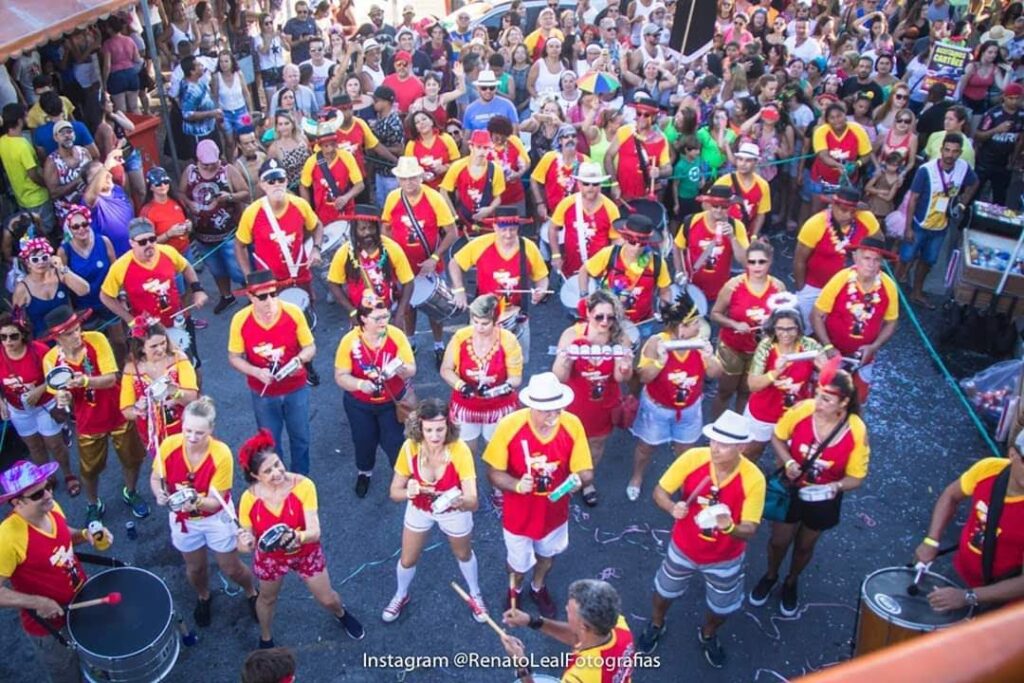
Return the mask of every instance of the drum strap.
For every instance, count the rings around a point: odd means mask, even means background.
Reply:
[[[994,555],[996,550],[997,532],[1007,493],[1011,467],[1007,466],[996,478],[991,492],[982,547],[982,569],[984,586],[997,582],[993,576]]]
[[[316,163],[330,191],[330,199],[334,200],[341,197],[342,193],[338,185],[322,152],[316,154]]]
[[[35,610],[28,609],[27,612],[29,616],[41,626],[63,646],[70,649],[74,649],[73,647],[58,629],[54,628],[52,624],[38,615]]]
[[[532,281],[528,274],[528,267],[526,255],[526,241],[523,237],[519,237],[519,265],[520,289],[526,289],[523,284]],[[531,294],[523,294],[520,297],[520,305],[522,316],[528,316],[529,306],[531,302]]]
[[[744,226],[749,226],[751,218],[748,211],[745,199],[738,181],[737,173],[731,173],[730,176],[732,188],[733,192],[739,197],[739,205]]]
[[[400,194],[404,208],[409,218],[411,228],[417,240],[420,242],[428,257],[433,254],[433,248],[429,243],[425,234],[418,220],[415,215],[412,207],[405,193],[400,191]]]
[[[800,471],[800,475],[797,480],[801,479],[823,453],[825,448],[842,430],[847,424],[847,420],[842,420],[836,425],[824,440],[816,445],[814,451],[811,455],[803,464],[799,465]],[[783,474],[785,470],[785,464],[775,470],[770,477],[775,477]]]
[[[642,143],[634,130],[633,140],[644,185],[646,189],[650,184],[650,178],[649,161],[648,159]]]
[[[582,193],[576,193],[575,207],[576,211],[576,216],[575,227],[577,234],[577,245],[581,262],[581,267],[585,266],[589,258],[588,254],[586,238],[586,221],[582,197]]]
[[[271,239],[277,243],[289,272],[290,277],[294,279],[298,274],[299,265],[295,261],[288,244],[287,236],[282,230],[271,206],[268,197],[263,198],[262,208],[267,216],[271,231]]]

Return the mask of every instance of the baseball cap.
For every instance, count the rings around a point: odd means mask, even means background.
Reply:
[[[401,50],[396,52],[394,56],[393,63],[397,65],[400,61],[406,64],[411,64],[412,58],[411,54],[405,50]]]
[[[390,102],[394,102],[396,98],[395,92],[389,86],[381,85],[376,88],[373,93],[373,98]]]
[[[62,120],[55,123],[53,127],[52,132],[54,139],[60,133],[65,130],[69,129],[73,131],[74,129],[73,125],[69,122],[65,120]]]
[[[1003,90],[1004,97],[1021,97],[1024,93],[1024,85],[1015,82],[1007,85]]]

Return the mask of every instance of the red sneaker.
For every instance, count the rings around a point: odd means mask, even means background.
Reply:
[[[530,596],[538,607],[541,615],[548,619],[554,619],[556,615],[557,609],[545,585],[539,590],[534,590],[531,585]]]

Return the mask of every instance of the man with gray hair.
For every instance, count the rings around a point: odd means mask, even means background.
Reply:
[[[592,579],[582,579],[570,583],[566,608],[567,621],[563,622],[527,614],[514,607],[505,612],[503,620],[507,626],[528,626],[573,648],[568,667],[560,679],[564,681],[611,680],[631,681],[636,656],[631,633],[621,611],[621,602],[617,591],[608,582]],[[501,639],[506,651],[510,656],[527,661],[525,649],[521,640],[511,635]],[[529,667],[522,666],[516,668],[520,681],[531,681]]]
[[[300,68],[294,64],[288,64],[283,67],[282,73],[284,82],[281,88],[271,99],[271,117],[275,116],[279,99],[280,90],[289,89],[295,93],[295,109],[306,117],[315,119],[319,108],[315,93],[310,87],[300,84]]]

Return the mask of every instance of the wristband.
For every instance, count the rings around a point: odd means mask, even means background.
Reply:
[[[349,313],[349,317],[352,318],[356,317],[358,313],[358,309],[352,309]]]
[[[735,531],[736,527],[736,526],[734,522],[730,522],[729,526],[724,529],[720,530],[723,531],[721,532],[728,535],[731,534]]]
[[[460,288],[455,288],[451,290],[451,293],[456,294],[461,293],[465,293],[465,290],[466,291],[464,287],[458,287]]]
[[[923,539],[922,543],[927,546],[934,548],[938,548],[940,543],[936,540],[928,536]]]
[[[87,529],[83,528],[79,530],[78,534],[80,537],[82,541],[87,541],[89,537],[89,533]]]
[[[520,487],[521,481],[522,480],[517,480],[513,490],[517,493],[521,493]]]
[[[773,383],[777,378],[777,376],[774,370],[773,370],[766,373],[766,375]]]
[[[88,375],[84,375],[83,378],[83,387],[81,388],[85,389],[88,388],[90,382],[90,378]]]
[[[552,261],[557,260],[562,260],[562,255],[559,253],[551,255],[551,259]]]
[[[528,623],[528,627],[533,630],[541,630],[543,627],[545,621],[543,617],[539,615],[531,615]]]
[[[190,290],[194,293],[201,293],[204,291],[201,284],[197,281],[190,284]]]
[[[792,464],[799,464],[794,460],[796,459],[789,458],[784,464],[784,469],[788,469],[791,463]]]
[[[439,262],[440,258],[438,254],[434,253],[432,253],[429,258],[435,261],[435,262]]]

